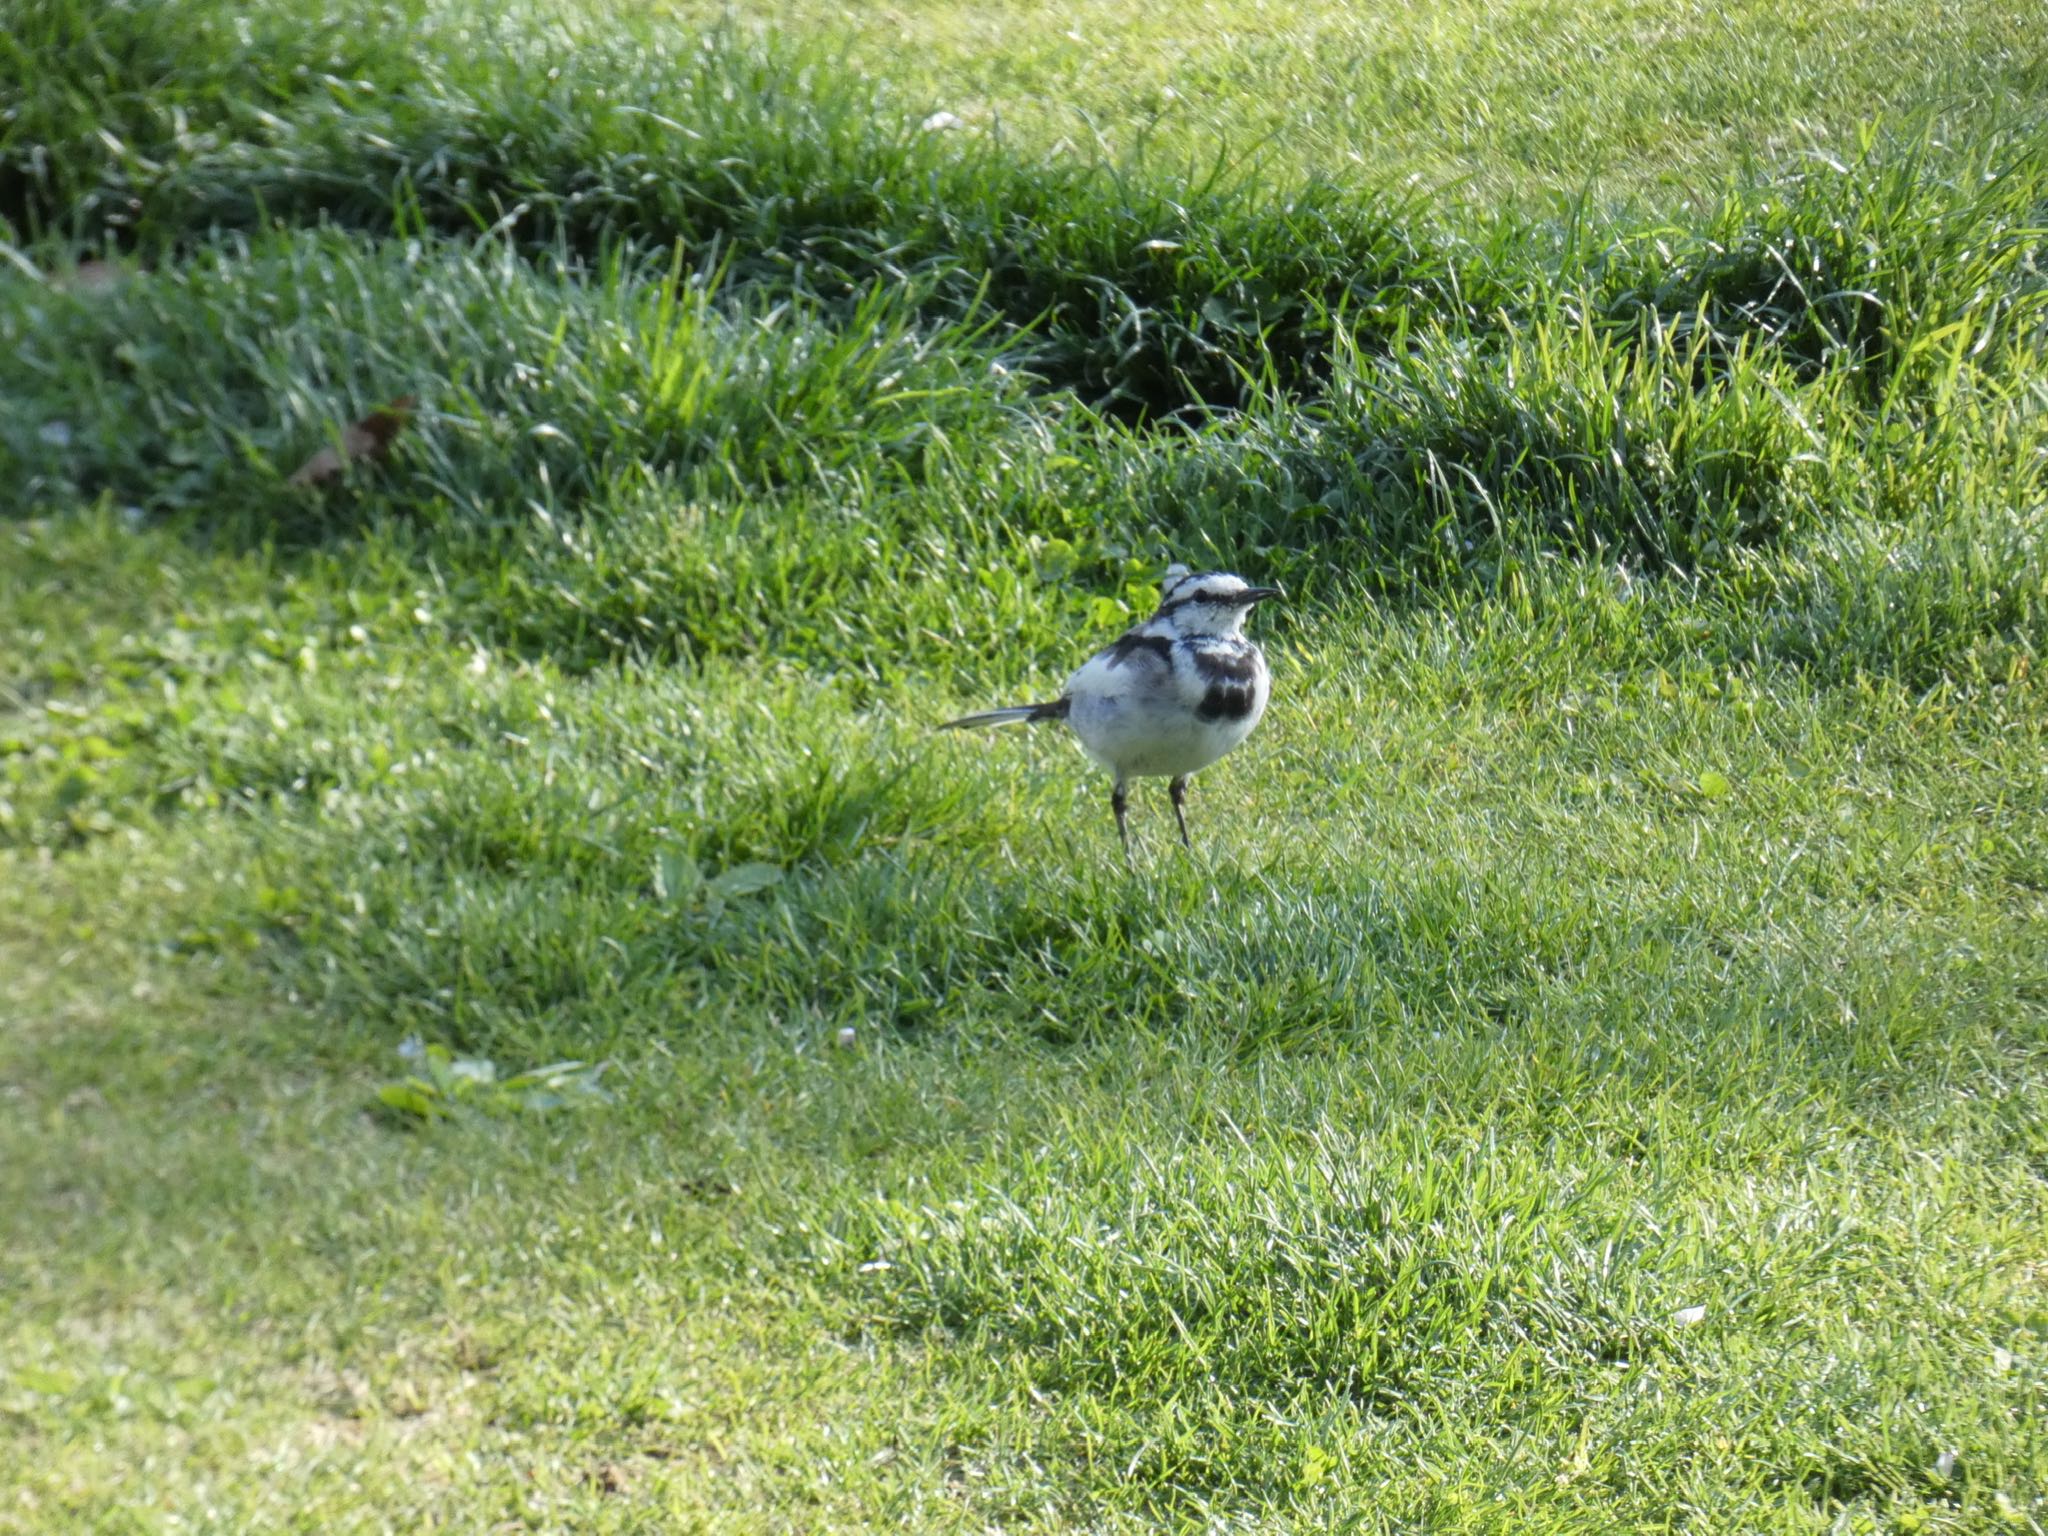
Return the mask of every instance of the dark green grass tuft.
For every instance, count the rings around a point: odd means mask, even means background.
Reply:
[[[2041,169],[2027,119],[1942,152],[1872,135],[1854,160],[1730,191],[1698,230],[1612,231],[1579,208],[1554,227],[1510,216],[1473,237],[1452,230],[1413,189],[1370,192],[1298,176],[1276,197],[1253,165],[1198,166],[1026,147],[997,135],[925,131],[926,106],[880,83],[852,83],[822,49],[724,28],[701,34],[608,16],[605,27],[528,28],[466,8],[387,8],[348,20],[278,0],[229,27],[206,0],[108,9],[34,0],[25,33],[48,41],[47,57],[11,56],[23,103],[0,135],[0,214],[21,231],[176,250],[211,231],[320,220],[375,234],[495,232],[592,261],[619,243],[722,254],[737,279],[831,302],[915,275],[925,311],[956,319],[983,302],[1028,334],[1033,371],[1126,419],[1160,421],[1188,410],[1244,404],[1251,378],[1314,390],[1341,334],[1383,342],[1419,321],[1465,334],[1528,324],[1558,284],[1632,332],[1646,309],[1665,327],[1704,326],[1718,349],[1775,348],[1808,372],[1832,364],[1861,372],[1876,395],[1931,336],[1976,351],[2039,328]],[[93,114],[112,57],[118,127]],[[189,101],[150,87],[174,76],[194,83]]]
[[[498,231],[590,259],[619,242],[725,253],[739,278],[829,299],[914,273],[928,278],[929,305],[957,315],[989,294],[1013,324],[1039,324],[1036,371],[1126,415],[1160,415],[1187,404],[1235,402],[1244,368],[1266,361],[1296,379],[1326,346],[1328,308],[1419,295],[1460,310],[1486,302],[1486,290],[1402,227],[1410,210],[1310,185],[1276,208],[1242,175],[1217,167],[1191,188],[1093,157],[1016,151],[997,138],[955,139],[921,130],[924,108],[831,70],[825,53],[718,31],[702,37],[613,20],[603,33],[508,31],[481,12],[381,11],[352,22],[350,51],[320,60],[317,89],[303,84],[320,28],[277,60],[288,99],[251,111],[233,95],[232,82],[268,68],[260,41],[226,50],[203,29],[196,40],[220,83],[193,103],[203,128],[129,91],[139,144],[114,151],[84,109],[105,37],[147,40],[138,75],[174,73],[190,38],[175,5],[95,15],[64,0],[38,0],[43,28],[73,41],[50,73],[15,62],[29,101],[0,142],[13,196],[0,212],[20,229],[92,240],[105,231],[146,251],[183,245],[206,231],[321,220],[375,233]]]

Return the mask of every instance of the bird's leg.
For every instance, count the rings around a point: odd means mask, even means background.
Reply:
[[[1191,850],[1192,845],[1189,836],[1184,814],[1184,808],[1187,790],[1187,775],[1182,775],[1172,779],[1168,788],[1184,848]]]
[[[1127,812],[1128,800],[1126,784],[1122,778],[1118,778],[1113,785],[1111,803],[1124,853],[1128,862],[1131,855],[1131,848],[1127,825]]]

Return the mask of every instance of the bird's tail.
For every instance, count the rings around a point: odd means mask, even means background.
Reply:
[[[1003,708],[973,713],[944,723],[937,729],[979,728],[1024,722],[1032,722],[1067,718],[1071,701],[1063,697],[1048,703]]]

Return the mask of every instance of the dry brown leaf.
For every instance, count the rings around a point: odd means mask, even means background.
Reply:
[[[316,452],[291,475],[287,483],[293,486],[321,486],[341,476],[350,464],[362,461],[377,462],[387,457],[394,441],[406,425],[417,403],[415,397],[407,395],[371,413],[344,429],[340,446],[329,445]]]

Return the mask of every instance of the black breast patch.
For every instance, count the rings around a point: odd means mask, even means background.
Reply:
[[[1200,644],[1194,653],[1198,671],[1205,682],[1226,681],[1236,683],[1249,683],[1256,677],[1260,666],[1259,654],[1251,645],[1240,642],[1235,644],[1219,643]]]
[[[1251,713],[1255,697],[1255,688],[1249,683],[1218,681],[1209,684],[1195,712],[1197,719],[1206,722],[1221,720],[1241,720]]]

